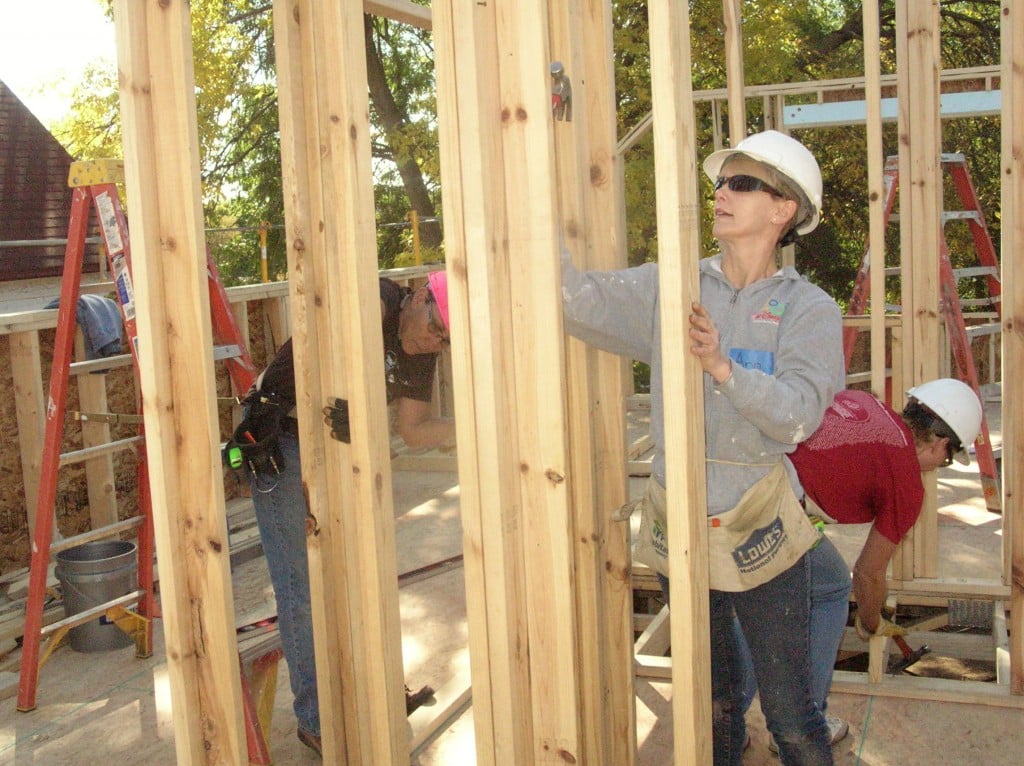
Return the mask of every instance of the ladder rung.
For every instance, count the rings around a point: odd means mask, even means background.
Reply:
[[[77,411],[72,413],[72,419],[84,422],[99,423],[112,425],[131,424],[139,424],[144,422],[143,416],[138,414],[104,413],[88,413]]]
[[[84,374],[129,366],[133,363],[131,354],[119,354],[113,356],[83,361],[74,362],[69,365],[69,370],[71,374],[79,375]]]
[[[67,466],[112,453],[144,441],[144,436],[137,435],[131,437],[73,451],[61,454],[59,461],[59,467]]]
[[[240,347],[236,344],[228,344],[230,345],[214,346],[214,359],[218,361],[228,359],[241,357],[242,353]]]
[[[958,279],[982,276],[992,276],[999,279],[999,272],[995,267],[989,266],[977,266],[975,267],[969,267],[953,269],[954,277]]]
[[[986,324],[967,326],[966,331],[968,338],[972,338],[994,335],[1001,332],[1001,323],[988,323]]]
[[[45,637],[64,627],[76,627],[104,614],[109,608],[135,603],[146,593],[142,590],[136,590],[84,611],[53,623],[42,628],[40,632],[40,638]]]
[[[281,648],[281,638],[276,622],[265,628],[258,628],[251,634],[242,633],[238,635],[239,658],[244,663],[248,663],[273,651]]]
[[[943,223],[953,220],[972,220],[981,223],[981,217],[978,211],[968,210],[961,211],[944,211],[941,216]]]
[[[135,516],[97,529],[88,531],[51,543],[50,548],[50,554],[74,547],[82,543],[118,536],[120,533],[141,525],[143,520],[143,516]]]

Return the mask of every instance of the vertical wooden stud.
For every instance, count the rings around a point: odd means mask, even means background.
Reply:
[[[84,461],[89,506],[91,529],[98,529],[116,523],[118,519],[113,456],[109,453]],[[81,374],[76,376],[80,411],[90,413],[106,413],[108,406],[105,374]],[[81,421],[83,447],[102,445],[111,442],[111,430],[109,424],[98,421]],[[76,332],[75,355],[78,361],[85,361],[84,339],[80,330]]]
[[[939,8],[937,0],[897,0],[897,90],[898,94],[900,240],[902,268],[902,302],[905,327],[909,340],[904,347],[904,383],[913,386],[938,377],[938,368],[941,316],[939,312],[939,249],[942,206],[941,149],[941,129],[939,117],[939,74],[941,66],[939,47]],[[937,577],[937,513],[934,488],[915,528],[915,577]],[[936,483],[933,475],[925,478],[926,485]]]
[[[1024,429],[1021,422],[1024,381],[1020,361],[1024,355],[1024,342],[1020,328],[1024,318],[1024,277],[1021,273],[1021,253],[1024,246],[1024,217],[1020,208],[1024,203],[1024,138],[1019,127],[1024,123],[1024,11],[1018,2],[1004,0],[1001,13],[1002,101],[1002,202],[1001,261],[1003,300],[1002,323],[1002,433],[1003,437],[1002,490],[1004,553],[1004,570],[1011,588],[1008,631],[1010,636],[1010,690],[1012,694],[1024,694],[1024,505],[1020,485],[1024,475],[1020,462],[1024,449]]]
[[[446,256],[452,336],[452,367],[456,390],[456,419],[467,604],[477,763],[483,766],[532,763],[533,728],[529,707],[529,674],[524,655],[528,645],[522,588],[521,505],[518,477],[510,476],[506,466],[518,464],[518,436],[515,426],[516,399],[504,384],[513,360],[504,353],[510,331],[511,299],[508,289],[496,289],[509,280],[501,137],[490,123],[502,112],[499,81],[493,58],[497,45],[495,6],[475,4],[467,10],[449,1],[433,4],[441,168],[445,182],[444,207]],[[502,434],[501,440],[486,437],[487,430]]]
[[[746,135],[746,103],[744,91],[745,80],[743,54],[742,17],[742,0],[722,0],[723,18],[725,33],[725,52],[730,146],[736,146]]]
[[[566,348],[573,512],[575,520],[575,595],[579,629],[578,652],[582,730],[582,763],[633,764],[636,756],[636,732],[632,661],[632,597],[628,527],[611,521],[611,511],[626,502],[624,395],[629,364],[619,357],[597,351],[572,338]],[[555,148],[560,206],[560,229],[574,261],[580,268],[607,269],[625,267],[625,216],[620,159],[616,156],[616,133],[611,3],[606,0],[559,0],[551,4],[552,57],[562,63],[572,86],[572,120],[555,121]]]
[[[711,763],[711,715],[706,484],[703,394],[703,373],[695,357],[685,351],[679,340],[688,336],[688,319],[691,303],[699,301],[700,203],[697,192],[696,137],[692,100],[690,35],[687,4],[666,0],[652,0],[649,4],[655,168],[659,246],[661,333],[663,344],[672,343],[663,354],[663,389],[681,394],[665,400],[665,421],[683,426],[666,430],[666,476],[668,504],[669,552],[672,611],[674,757],[677,764]]]
[[[9,334],[10,361],[12,372],[16,413],[29,539],[35,540],[35,517],[38,504],[38,492],[41,470],[41,457],[45,430],[44,399],[38,330],[28,330]]]
[[[320,3],[309,0],[278,0],[274,6],[281,112],[282,152],[296,375],[297,411],[309,515],[307,534],[324,761],[342,763],[396,763],[408,760],[394,531],[381,332],[362,3]],[[352,437],[350,446],[328,438],[319,413],[328,396],[349,401]]]
[[[167,658],[178,764],[237,764],[245,761],[245,743],[226,522],[216,410],[211,324],[202,209],[189,3],[182,0],[147,2],[115,0],[114,7],[128,198],[133,200],[132,237],[140,351],[139,362]]]
[[[867,3],[863,5],[865,86],[868,185],[867,196],[869,212],[869,235],[868,244],[871,260],[870,283],[870,343],[871,391],[885,401],[886,365],[885,356],[886,342],[885,319],[885,269],[886,257],[884,237],[884,208],[885,204],[883,174],[885,159],[882,139],[879,10],[876,3]]]

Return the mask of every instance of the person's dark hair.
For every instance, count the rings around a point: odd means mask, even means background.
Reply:
[[[949,454],[951,459],[953,454],[959,451],[963,448],[959,438],[943,419],[938,416],[928,408],[915,399],[911,398],[902,413],[902,418],[912,433],[916,443],[928,443],[934,438],[949,437]]]

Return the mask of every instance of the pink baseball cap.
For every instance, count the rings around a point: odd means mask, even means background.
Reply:
[[[447,279],[446,272],[442,270],[433,272],[428,275],[428,285],[439,311],[446,330],[450,331],[449,309],[448,302]]]

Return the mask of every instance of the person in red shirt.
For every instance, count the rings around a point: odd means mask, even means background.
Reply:
[[[886,578],[888,564],[897,546],[919,517],[925,493],[921,473],[950,465],[954,459],[965,465],[971,463],[966,448],[977,439],[982,419],[982,405],[974,389],[959,380],[946,378],[930,381],[907,391],[908,402],[901,415],[867,391],[847,390],[838,393],[816,432],[788,455],[804,488],[807,512],[829,523],[873,523],[852,571],[852,587],[857,604],[856,631],[863,641],[874,635],[900,635],[903,631],[880,614],[887,593]],[[817,566],[812,555],[811,659],[813,693],[825,710],[834,663],[848,615],[849,572],[837,572],[835,567]]]

